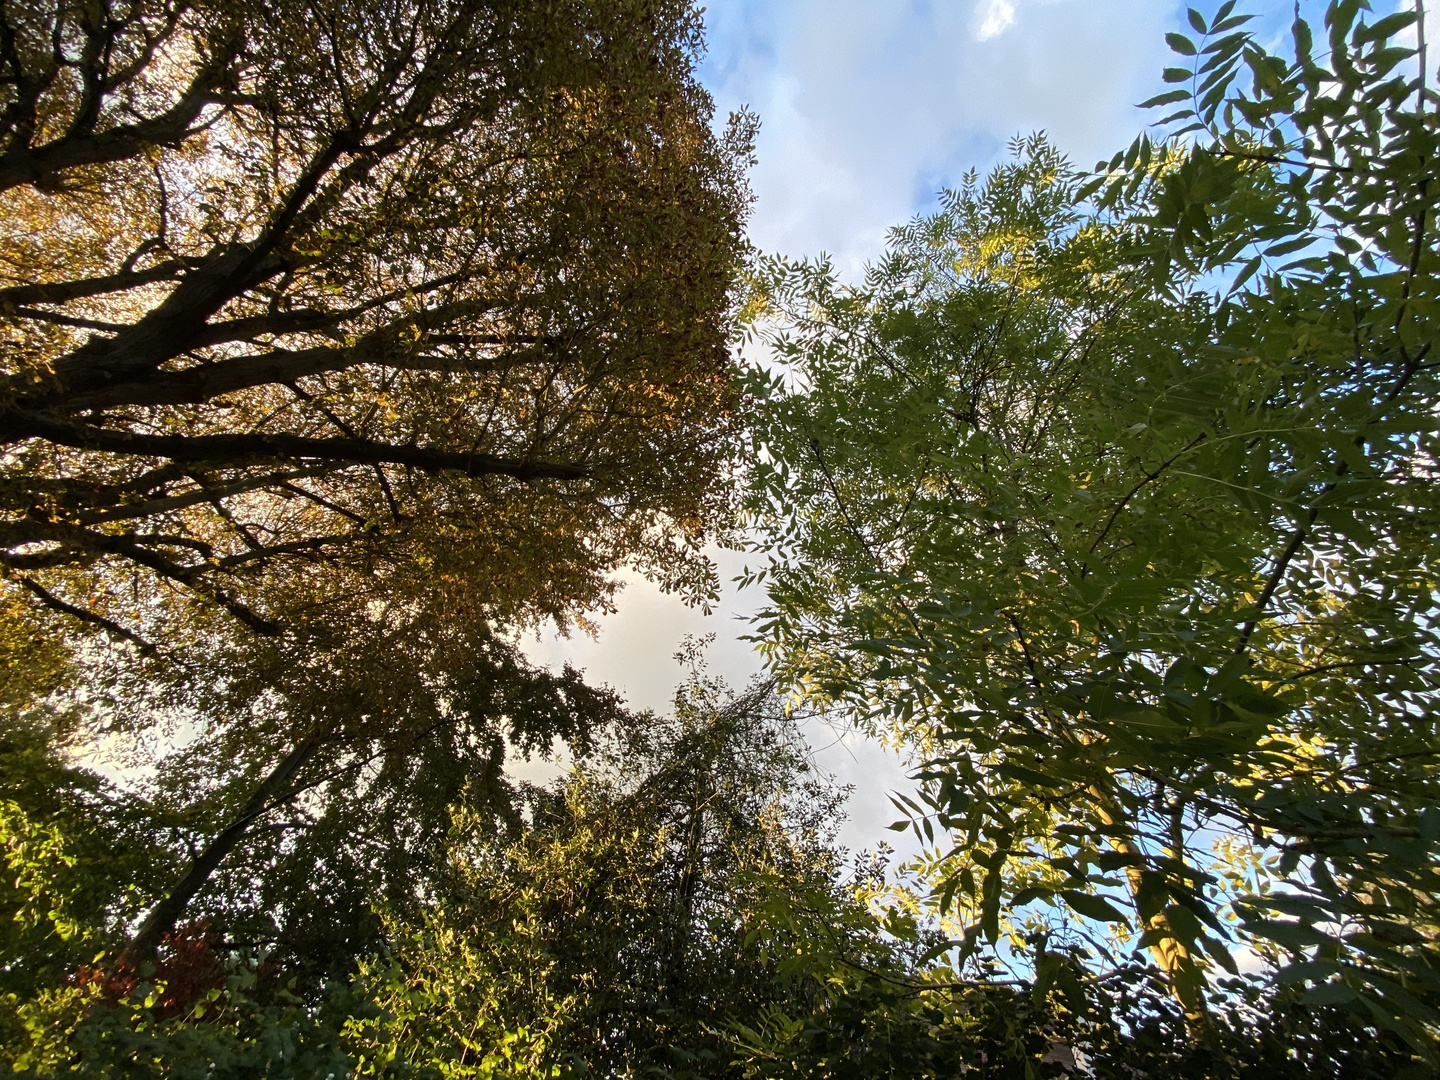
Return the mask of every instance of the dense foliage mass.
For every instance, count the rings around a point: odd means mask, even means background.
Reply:
[[[1203,1043],[1240,943],[1259,953],[1304,1002],[1352,1009],[1364,1024],[1399,1034],[1432,1066],[1440,1023],[1440,820],[1434,697],[1440,677],[1436,632],[1440,507],[1436,500],[1437,102],[1416,52],[1414,12],[1371,21],[1357,2],[1325,9],[1326,48],[1299,18],[1290,56],[1268,54],[1228,4],[1170,41],[1185,63],[1165,75],[1182,86],[1151,103],[1180,108],[1092,178],[1074,173],[1042,139],[1015,146],[1017,161],[946,196],[942,211],[894,232],[888,254],[856,289],[839,284],[826,264],[768,264],[769,341],[785,364],[755,381],[766,402],[749,509],[762,533],[772,607],[758,633],[776,666],[808,696],[837,703],[918,748],[926,787],[914,824],[934,849],[925,866],[940,914],[957,920],[959,956],[1004,939],[1045,969],[1070,957],[1091,967],[1147,951]]]
[[[749,120],[712,135],[710,100],[692,78],[700,24],[686,2],[518,4],[458,0],[314,4],[150,2],[90,5],[57,1],[7,7],[0,15],[0,365],[0,549],[6,638],[48,637],[69,648],[75,742],[104,725],[110,735],[185,745],[154,779],[172,843],[189,849],[133,936],[137,956],[155,945],[219,873],[247,882],[269,866],[253,905],[288,934],[305,934],[298,896],[324,888],[336,860],[359,859],[349,898],[361,925],[368,897],[465,783],[496,785],[506,738],[527,750],[584,738],[609,707],[572,677],[531,672],[497,636],[547,618],[564,626],[609,602],[617,567],[635,565],[700,602],[714,589],[699,543],[729,523],[723,476],[732,457],[735,389],[727,345],[743,214]],[[374,768],[361,811],[352,804],[356,776]]]
[[[1158,129],[1086,175],[1037,136],[904,228],[858,286],[819,263],[758,262],[748,312],[775,360],[743,386],[729,355],[741,269],[748,117],[718,137],[694,74],[699,16],[680,0],[356,0],[311,4],[53,2],[0,7],[0,439],[0,1066],[31,1077],[760,1078],[1420,1078],[1440,1071],[1440,775],[1436,771],[1436,289],[1440,124],[1416,17],[1337,0],[1273,56],[1232,9],[1189,13]],[[771,603],[756,632],[775,676],[737,693],[704,676],[698,645],[670,715],[634,714],[611,692],[525,661],[517,632],[608,605],[622,564],[702,601],[711,589],[700,541],[728,530],[741,499]],[[923,787],[906,820],[927,847],[908,868],[834,844],[845,793],[815,771],[799,727],[807,716],[882,731],[915,757]],[[563,748],[570,765],[548,786],[519,783],[506,761]],[[742,421],[754,448],[741,488],[733,480]]]
[[[1338,1010],[1303,1007],[1253,980],[1238,984],[1202,1045],[1194,1044],[1164,983],[1134,965],[1096,980],[1076,965],[1063,965],[1047,980],[966,979],[940,956],[949,943],[922,915],[919,895],[888,883],[884,858],[866,856],[850,867],[831,839],[844,795],[812,768],[793,713],[765,682],[736,695],[697,674],[680,690],[672,717],[641,715],[617,723],[588,760],[550,786],[524,791],[524,826],[497,831],[491,806],[454,796],[447,829],[411,858],[405,888],[371,895],[377,931],[357,958],[351,942],[312,941],[311,954],[336,962],[328,974],[306,966],[295,942],[259,949],[233,937],[233,915],[222,911],[169,937],[150,964],[109,972],[85,958],[115,938],[113,899],[148,866],[146,806],[96,800],[116,793],[92,776],[51,761],[42,775],[72,803],[62,814],[29,792],[7,792],[31,807],[30,822],[7,821],[7,860],[21,895],[5,897],[22,935],[5,939],[7,1020],[0,1027],[4,1062],[21,1075],[267,1077],[507,1077],[602,1076],[831,1078],[1058,1077],[1082,1068],[1097,1076],[1243,1077],[1390,1076],[1410,1055]],[[35,748],[17,740],[1,745],[6,767]]]
[[[684,3],[345,2],[293,5],[143,1],[112,6],[41,3],[6,10],[0,86],[0,259],[5,281],[3,558],[13,580],[48,607],[162,651],[189,610],[220,608],[259,635],[277,635],[337,605],[437,592],[504,618],[530,612],[567,618],[606,597],[605,571],[634,556],[674,584],[704,589],[704,567],[684,555],[692,533],[713,526],[731,399],[726,323],[744,205],[745,122],[719,142],[709,132],[711,105],[690,74],[700,26]]]

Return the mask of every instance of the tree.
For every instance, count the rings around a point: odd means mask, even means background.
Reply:
[[[361,0],[302,5],[154,0],[86,7],[57,1],[0,12],[0,319],[5,323],[0,395],[0,563],[33,634],[57,634],[88,651],[75,671],[83,698],[120,684],[122,705],[93,719],[134,731],[201,729],[222,758],[187,792],[210,832],[134,944],[150,949],[236,843],[332,769],[422,745],[426,711],[502,652],[493,633],[551,618],[564,627],[610,601],[617,567],[632,563],[699,601],[713,586],[699,543],[725,523],[734,392],[727,342],[732,282],[740,253],[750,121],[741,116],[720,139],[710,131],[711,101],[692,79],[700,22],[684,0],[528,4],[474,0]]]
[[[189,868],[162,893],[129,943],[132,953],[145,954],[180,922],[204,922],[221,947],[266,948],[273,962],[311,988],[344,976],[383,939],[377,909],[414,920],[445,857],[453,807],[460,802],[499,839],[517,835],[522,796],[504,770],[509,754],[547,752],[558,743],[583,758],[603,732],[627,716],[612,691],[591,689],[572,668],[555,673],[531,667],[509,643],[437,624],[421,640],[414,627],[314,663],[293,659],[252,670],[231,666],[224,693],[191,697],[187,715],[226,717],[210,734],[188,740],[163,761],[147,793],[153,806],[164,808],[171,844],[192,852]],[[298,713],[309,718],[310,728],[277,768],[252,748],[285,738],[283,728]],[[332,667],[337,662],[357,669],[337,685]]]
[[[714,523],[730,399],[726,320],[744,204],[745,121],[719,143],[709,133],[710,102],[690,76],[700,28],[687,3],[340,2],[324,5],[138,3],[93,10],[56,2],[5,15],[3,154],[6,474],[4,560],[12,579],[41,602],[139,644],[187,605],[218,606],[258,634],[278,634],[360,587],[373,596],[412,596],[457,580],[494,614],[568,617],[606,598],[606,570],[635,557],[671,584],[703,591],[708,576],[686,545]]]
[[[1142,138],[1092,179],[1077,175],[1040,139],[1016,147],[1019,160],[946,196],[941,212],[900,229],[862,287],[843,288],[825,264],[771,263],[763,296],[783,373],[754,380],[765,403],[749,497],[773,604],[757,631],[779,672],[809,693],[906,737],[923,763],[916,827],[937,846],[929,863],[938,911],[960,917],[962,953],[1008,932],[1015,948],[1094,949],[1097,922],[1150,955],[1183,1007],[1193,1039],[1213,1037],[1211,980],[1239,937],[1272,958],[1280,984],[1309,989],[1305,1001],[1357,1009],[1362,1023],[1397,1029],[1431,1062],[1437,1026],[1435,687],[1434,293],[1434,98],[1412,47],[1413,13],[1365,23],[1356,2],[1328,6],[1329,57],[1314,56],[1308,23],[1297,19],[1293,60],[1267,54],[1227,3],[1211,18],[1189,13],[1201,42],[1171,35],[1188,66],[1165,77],[1190,84],[1154,102],[1179,106],[1174,140]]]
[[[795,949],[795,938],[778,929],[765,947],[756,932],[774,890],[837,890],[841,864],[829,842],[841,794],[812,772],[793,722],[766,683],[736,695],[698,673],[677,695],[674,716],[642,714],[614,730],[606,747],[549,789],[532,791],[529,828],[513,842],[497,842],[486,809],[457,804],[445,871],[435,877],[429,905],[407,917],[391,911],[389,951],[363,965],[358,982],[378,1010],[353,1025],[356,1051],[367,1061],[395,1062],[447,1076],[534,1075],[728,1074],[722,1032],[732,1017],[795,993],[795,980],[775,978],[776,959]]]

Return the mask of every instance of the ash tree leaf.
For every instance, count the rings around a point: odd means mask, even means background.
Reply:
[[[1126,916],[1101,896],[1076,890],[1063,890],[1059,894],[1071,908],[1083,916],[1097,921],[1111,923],[1123,923],[1128,921]]]
[[[1165,35],[1165,40],[1172,50],[1180,55],[1191,56],[1198,54],[1196,47],[1190,39],[1176,32],[1170,32]]]

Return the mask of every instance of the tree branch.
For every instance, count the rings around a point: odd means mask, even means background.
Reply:
[[[318,347],[294,351],[281,349],[204,364],[175,373],[161,373],[72,395],[51,395],[57,406],[69,412],[129,405],[149,406],[203,403],[221,395],[264,385],[284,385],[309,376],[344,370],[354,366],[371,365],[407,371],[476,372],[495,366],[511,366],[537,354],[535,346],[486,358],[484,363],[424,355],[407,354],[398,347],[393,331],[388,328],[349,347]],[[49,403],[43,393],[28,400]],[[478,344],[501,344],[503,339],[493,338]]]
[[[153,656],[158,654],[157,647],[121,625],[97,613],[69,603],[53,594],[29,577],[11,573],[11,578],[35,596],[46,606],[57,612],[74,617],[85,623],[101,628],[111,635],[135,645],[142,656]]]
[[[1153,471],[1146,473],[1143,477],[1119,502],[1096,537],[1087,550],[1092,554],[1105,538],[1120,514],[1139,491],[1155,480],[1178,459],[1205,439],[1207,434],[1202,432]],[[1082,578],[1086,571],[1082,571]]]
[[[39,303],[62,303],[121,291],[177,277],[182,271],[190,267],[191,263],[172,260],[139,271],[127,270],[107,275],[61,282],[18,285],[0,289],[0,304],[25,305]]]
[[[90,342],[55,363],[58,382],[23,389],[18,396],[28,405],[76,411],[126,405],[198,404],[221,394],[369,363],[419,370],[445,370],[466,366],[455,361],[414,355],[426,343],[425,330],[483,314],[495,308],[494,300],[471,298],[409,313],[371,332],[349,346],[274,351],[201,364],[178,372],[157,372],[158,363],[198,348],[256,337],[323,330],[363,312],[370,304],[336,313],[318,312],[274,313],[211,324],[202,322],[188,329],[160,320],[142,335],[141,331],[154,315],[122,328],[114,337]],[[513,342],[499,335],[468,335],[462,339],[468,344],[505,345]],[[190,275],[160,307],[176,304],[177,320],[183,316],[184,301],[176,300],[197,275]],[[145,347],[155,352],[142,363],[126,357]],[[52,320],[71,321],[68,316],[54,316]],[[414,341],[404,340],[419,331]]]
[[[137,503],[120,503],[113,507],[100,507],[93,509],[80,509],[75,518],[81,525],[87,525],[142,518],[228,497],[271,486],[282,486],[288,481],[319,476],[334,470],[333,466],[300,469],[282,473],[271,473],[254,476],[217,488],[204,488]]]
[[[39,147],[31,148],[26,141],[13,141],[0,159],[0,192],[25,184],[38,185],[59,173],[82,166],[115,162],[136,156],[147,145],[175,146],[194,133],[191,126],[206,106],[213,101],[213,91],[220,85],[233,57],[232,50],[221,50],[214,59],[199,70],[181,97],[166,111],[148,119],[111,128],[98,134],[69,132]]]
[[[472,477],[503,475],[522,480],[548,479],[577,480],[590,477],[594,471],[589,466],[545,461],[526,461],[479,453],[456,452],[427,447],[342,438],[313,438],[281,434],[224,434],[189,436],[150,435],[63,423],[32,411],[12,409],[0,413],[0,442],[13,442],[36,437],[59,445],[94,451],[169,459],[173,461],[243,463],[271,460],[319,460],[371,464],[385,463],[409,466],[430,473],[453,471]]]
[[[227,856],[246,835],[252,822],[272,808],[272,798],[318,750],[321,743],[321,733],[315,733],[298,743],[261,782],[236,819],[210,841],[195,859],[186,873],[167,895],[150,910],[121,954],[120,963],[136,963],[149,957],[167,933],[171,931],[185,908]]]
[[[255,632],[264,636],[278,636],[281,631],[279,624],[261,617],[242,602],[234,599],[226,591],[204,577],[204,567],[186,566],[177,564],[136,542],[134,537],[113,535],[77,529],[67,531],[68,535],[78,538],[80,543],[94,550],[126,558],[151,570],[162,577],[182,585],[206,599],[218,604]]]
[[[1286,546],[1277,559],[1256,603],[1252,617],[1242,626],[1239,638],[1233,652],[1236,657],[1244,653],[1252,636],[1282,580],[1288,566],[1300,549],[1318,518],[1321,500],[1335,488],[1349,471],[1349,461],[1341,458],[1334,471],[1335,478],[1323,486],[1310,506],[1305,522],[1292,532]],[[1404,367],[1384,399],[1378,404],[1366,422],[1366,426],[1378,420],[1388,406],[1398,398],[1418,370],[1421,362],[1430,350],[1431,342],[1427,342],[1412,359],[1402,347],[1401,352],[1405,359]],[[1363,435],[1357,435],[1353,441],[1357,448],[1363,448]]]
[[[364,538],[368,534],[354,532],[315,537],[288,543],[274,545],[217,560],[213,565],[218,569],[227,569],[283,554],[293,554],[308,551],[316,551],[332,545]]]

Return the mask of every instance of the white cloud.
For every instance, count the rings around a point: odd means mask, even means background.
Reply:
[[[711,55],[703,76],[723,109],[748,104],[759,112],[762,124],[753,184],[758,200],[750,232],[760,248],[795,255],[831,253],[842,273],[853,274],[882,251],[886,229],[933,205],[938,188],[955,185],[969,166],[984,171],[1001,157],[1009,137],[1045,129],[1078,164],[1087,167],[1127,144],[1146,120],[1132,105],[1154,93],[1169,57],[1163,35],[1183,13],[1171,0],[1062,0],[1025,6],[1024,33],[997,33],[981,44],[977,32],[1016,16],[1019,0],[986,0],[965,4],[936,0],[878,4],[871,0],[713,0],[707,13]]]
[[[978,27],[976,31],[976,40],[983,42],[995,37],[1007,30],[1015,22],[1015,0],[983,0],[978,9]]]

